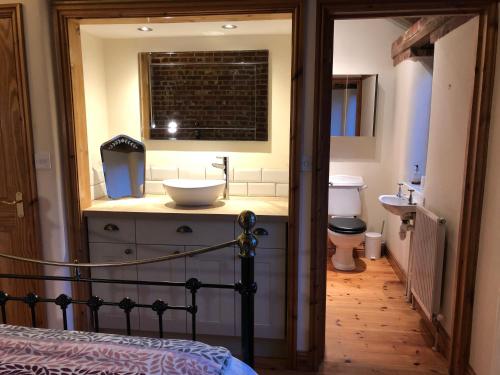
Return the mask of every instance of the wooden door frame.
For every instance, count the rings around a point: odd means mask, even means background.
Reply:
[[[333,36],[333,19],[388,17],[419,15],[468,13],[480,15],[471,122],[467,144],[467,157],[459,237],[459,247],[455,307],[450,368],[450,375],[464,375],[469,362],[476,269],[487,158],[489,124],[493,93],[498,27],[497,22],[498,14],[496,1],[478,0],[449,1],[445,0],[410,0],[406,1],[388,0],[317,0],[316,45],[315,100],[312,176],[313,185],[311,194],[313,198],[311,210],[311,240],[310,293],[311,297],[309,335],[313,368],[317,368],[324,358],[325,340],[326,263],[327,255],[325,236],[327,231],[327,213],[328,185],[330,154],[330,107]]]
[[[41,237],[41,227],[40,220],[34,152],[33,131],[31,117],[31,108],[29,92],[29,83],[27,67],[24,26],[22,9],[23,5],[20,3],[13,3],[9,4],[0,4],[0,15],[5,18],[10,18],[12,22],[15,55],[16,56],[17,76],[19,83],[19,98],[22,121],[22,127],[19,131],[19,136],[24,138],[26,147],[24,151],[28,157],[31,166],[27,172],[28,175],[29,185],[26,189],[27,194],[23,198],[25,205],[29,205],[33,211],[33,222],[32,224],[34,233],[31,233],[29,245],[33,246],[34,253],[34,257],[41,258],[43,253]],[[46,310],[39,308],[37,312],[37,326],[42,327],[46,326],[47,322]],[[43,293],[45,286],[43,282],[38,281],[36,287],[37,293]],[[40,267],[30,267],[27,272],[43,272]],[[23,220],[27,220],[26,216]]]
[[[295,367],[296,363],[297,276],[299,205],[300,151],[300,121],[302,114],[303,34],[304,0],[192,0],[186,1],[148,0],[139,2],[132,0],[52,0],[53,37],[58,80],[57,84],[59,104],[61,148],[65,194],[66,217],[68,228],[69,257],[73,259],[87,260],[85,225],[81,211],[90,204],[88,165],[88,149],[77,142],[77,135],[85,130],[85,111],[83,93],[82,72],[72,71],[71,58],[82,59],[70,49],[71,32],[76,32],[79,19],[100,18],[187,16],[202,16],[207,15],[291,13],[293,22],[292,41],[290,155],[290,180],[287,267],[287,322],[286,327],[287,357],[282,366]],[[88,323],[84,308],[75,310],[75,323],[78,328],[85,328]],[[88,297],[88,289],[73,285],[73,297],[78,299]]]

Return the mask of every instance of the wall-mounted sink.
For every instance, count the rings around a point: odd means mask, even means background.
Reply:
[[[410,215],[416,212],[416,204],[409,204],[408,199],[404,197],[399,197],[395,195],[379,195],[379,201],[385,209],[393,214],[400,216],[404,220],[408,219]]]
[[[224,189],[225,184],[225,180],[198,180],[176,179],[171,179],[169,180],[164,180],[163,185],[167,194],[169,195],[176,204],[186,206],[208,206],[213,204],[221,195]]]

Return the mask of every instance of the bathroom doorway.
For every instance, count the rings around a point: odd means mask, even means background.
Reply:
[[[450,8],[449,4],[435,2],[425,10],[421,4],[405,4],[404,9],[385,3],[372,8],[369,13],[358,11],[366,4],[362,1],[344,5],[331,1],[319,1],[319,27],[316,80],[316,125],[313,152],[313,196],[317,197],[312,208],[313,231],[311,247],[312,251],[311,270],[311,298],[318,302],[311,307],[310,341],[315,343],[314,361],[317,367],[325,357],[325,335],[332,326],[340,334],[342,322],[339,318],[329,321],[328,311],[331,305],[338,309],[337,314],[343,309],[339,298],[362,289],[362,273],[369,274],[374,265],[386,266],[394,274],[378,287],[392,302],[395,298],[390,287],[400,283],[396,275],[404,277],[404,272],[393,264],[391,269],[387,260],[356,260],[356,269],[347,274],[340,270],[334,271],[330,258],[333,249],[328,252],[328,244],[325,240],[328,224],[325,219],[329,213],[327,204],[332,173],[331,162],[331,153],[344,154],[344,159],[337,165],[332,174],[354,174],[383,184],[388,179],[388,175],[373,170],[373,163],[368,162],[373,155],[378,155],[377,142],[369,139],[330,140],[335,112],[332,108],[332,69],[335,76],[335,54],[336,22],[360,21],[359,30],[380,18],[391,17],[397,24],[401,17],[412,27],[418,20],[431,15],[441,17],[475,16],[477,36],[473,38],[478,52],[474,49],[468,52],[473,59],[469,107],[472,112],[471,122],[467,126],[461,153],[468,153],[464,160],[463,179],[470,189],[459,189],[461,202],[456,225],[456,258],[451,261],[455,266],[456,277],[448,287],[448,331],[455,332],[448,342],[450,372],[462,375],[467,367],[472,317],[472,305],[465,301],[468,290],[473,290],[475,275],[474,265],[477,254],[477,240],[479,233],[479,220],[471,220],[481,214],[488,127],[492,88],[487,82],[492,82],[496,43],[496,7],[487,3],[471,6],[466,3],[461,7]],[[363,209],[372,204],[379,204],[372,212],[383,209],[377,199],[379,195],[397,193],[397,184],[385,186],[385,191],[370,192],[370,183],[361,194]],[[345,309],[354,323],[350,328],[363,327],[368,324],[356,311],[359,301],[358,296],[346,299],[355,304]],[[365,172],[351,173],[356,143],[366,168]],[[420,57],[429,51],[409,50],[408,55],[392,56],[394,67],[409,58]],[[371,212],[365,212],[369,231],[380,232],[382,227],[381,222],[375,223]],[[336,357],[336,365],[341,362],[352,368],[352,356]],[[326,342],[334,349],[342,338],[336,335]],[[386,102],[388,92],[381,90],[377,102]],[[349,107],[344,103],[344,119],[348,118]],[[396,292],[398,296],[404,296],[405,291],[404,287]],[[355,96],[350,93],[344,96],[346,102]],[[377,72],[355,72],[355,75],[378,73]],[[381,147],[394,147],[392,141]],[[319,271],[329,267],[331,274]],[[376,282],[367,282],[369,288],[375,286]],[[357,216],[356,208],[348,216]],[[421,362],[416,361],[410,365],[420,366]],[[379,321],[380,333],[385,328]],[[338,72],[345,76],[354,72]],[[355,49],[357,45],[350,43],[351,50]],[[388,310],[384,303],[379,309]],[[439,341],[446,337],[442,332]],[[373,275],[381,271],[373,269]],[[354,335],[364,333],[355,330]],[[370,53],[369,47],[362,52]],[[455,260],[466,259],[464,263]]]

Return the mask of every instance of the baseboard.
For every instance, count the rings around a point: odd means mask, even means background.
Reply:
[[[451,338],[442,326],[440,322],[437,322],[437,326],[432,323],[427,317],[423,311],[417,300],[414,299],[415,308],[420,315],[424,324],[423,325],[427,332],[430,338],[430,344],[433,345],[435,335],[437,329],[438,340],[437,345],[437,349],[449,362],[451,355]]]
[[[313,352],[309,351],[297,351],[296,356],[296,360],[297,366],[296,371],[305,372],[312,371],[316,370],[313,367]]]
[[[429,320],[416,300],[415,301],[415,306],[423,321],[423,325],[429,338],[429,344],[433,345],[436,330],[438,330],[438,350],[449,362],[451,351],[451,338],[438,321],[437,327]],[[384,244],[383,250],[390,264],[397,276],[403,284],[406,284],[407,278],[406,273],[397,260],[390,251],[388,247]]]
[[[386,257],[397,276],[403,284],[406,284],[407,279],[406,274],[406,273],[400,264],[390,251],[388,247],[384,244],[383,247],[383,252],[386,256]]]
[[[476,375],[476,373],[473,368],[472,368],[470,364],[468,364],[465,371],[465,375]]]
[[[282,358],[276,358],[264,357],[256,356],[255,359],[255,368],[256,368],[260,370],[285,370],[289,367],[286,359]]]

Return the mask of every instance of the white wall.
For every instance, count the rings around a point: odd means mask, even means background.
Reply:
[[[494,89],[493,104],[489,138],[488,157],[482,219],[481,223],[482,227],[479,244],[479,255],[477,267],[470,361],[472,367],[477,375],[496,375],[500,373],[500,254],[498,248],[500,241],[500,196],[499,192],[500,178],[500,171],[498,164],[500,156],[500,41],[499,39],[497,50],[496,73]]]
[[[439,40],[435,43],[433,81],[426,178],[424,190],[426,208],[438,215],[446,219],[446,241],[444,291],[442,303],[443,325],[448,334],[452,332],[456,279],[458,239],[464,185],[463,181],[466,159],[466,146],[470,121],[475,68],[478,26],[478,18],[476,17]]]
[[[55,94],[52,55],[50,32],[50,23],[48,2],[36,0],[0,0],[1,4],[12,3],[22,3],[23,11],[27,64],[34,144],[35,152],[49,152],[51,156],[52,169],[36,171],[43,249],[43,255],[45,259],[68,261],[68,256],[63,202],[62,179],[57,124],[58,126]],[[58,308],[54,306],[49,308],[48,322],[51,327],[62,327],[62,318]],[[63,285],[46,282],[46,295],[57,296],[60,292],[71,293]],[[51,267],[47,267],[46,274],[63,274],[64,270]]]
[[[417,163],[421,166],[425,164],[427,152],[427,141],[431,103],[432,79],[432,58],[420,58],[403,61],[395,67],[396,76],[394,126],[394,141],[392,145],[391,178],[390,186],[393,187],[390,193],[394,192],[397,182],[409,182],[409,172],[413,164]],[[409,234],[404,241],[399,238],[399,230],[401,223],[400,218],[394,215],[387,215],[387,232],[386,237],[387,245],[391,253],[406,272],[408,268],[410,237]]]
[[[362,217],[367,223],[369,231],[381,231],[382,221],[387,219],[387,214],[378,201],[378,195],[392,193],[397,187],[390,185],[390,175],[391,151],[394,127],[393,120],[394,111],[395,73],[391,56],[391,44],[404,30],[392,22],[382,19],[370,19],[368,20],[355,20],[335,21],[334,30],[333,74],[379,74],[376,124],[375,129],[375,137],[332,137],[330,145],[330,174],[344,174],[359,175],[363,177],[368,187],[362,194],[363,212]]]
[[[109,139],[108,122],[108,112],[105,69],[104,46],[103,40],[88,33],[81,32],[82,56],[85,92],[85,98],[87,129],[90,176],[92,176],[94,167],[98,169],[101,164],[100,145]]]
[[[108,136],[112,137],[121,133],[127,134],[141,140],[139,83],[138,68],[138,56],[139,52],[158,51],[190,51],[268,49],[270,62],[269,81],[269,142],[234,142],[145,140],[147,150],[147,162],[156,166],[176,166],[189,167],[208,166],[215,160],[215,156],[222,154],[230,156],[231,166],[241,168],[288,168],[289,160],[290,108],[291,82],[290,78],[291,66],[291,35],[286,35],[246,36],[192,37],[124,39],[103,39],[105,79],[107,99],[101,106],[107,105],[108,127]],[[94,125],[89,123],[89,147],[96,148],[100,133]],[[86,97],[98,97],[102,84],[95,85],[85,81]],[[82,34],[87,34],[83,25]],[[88,42],[84,48],[89,46]]]

